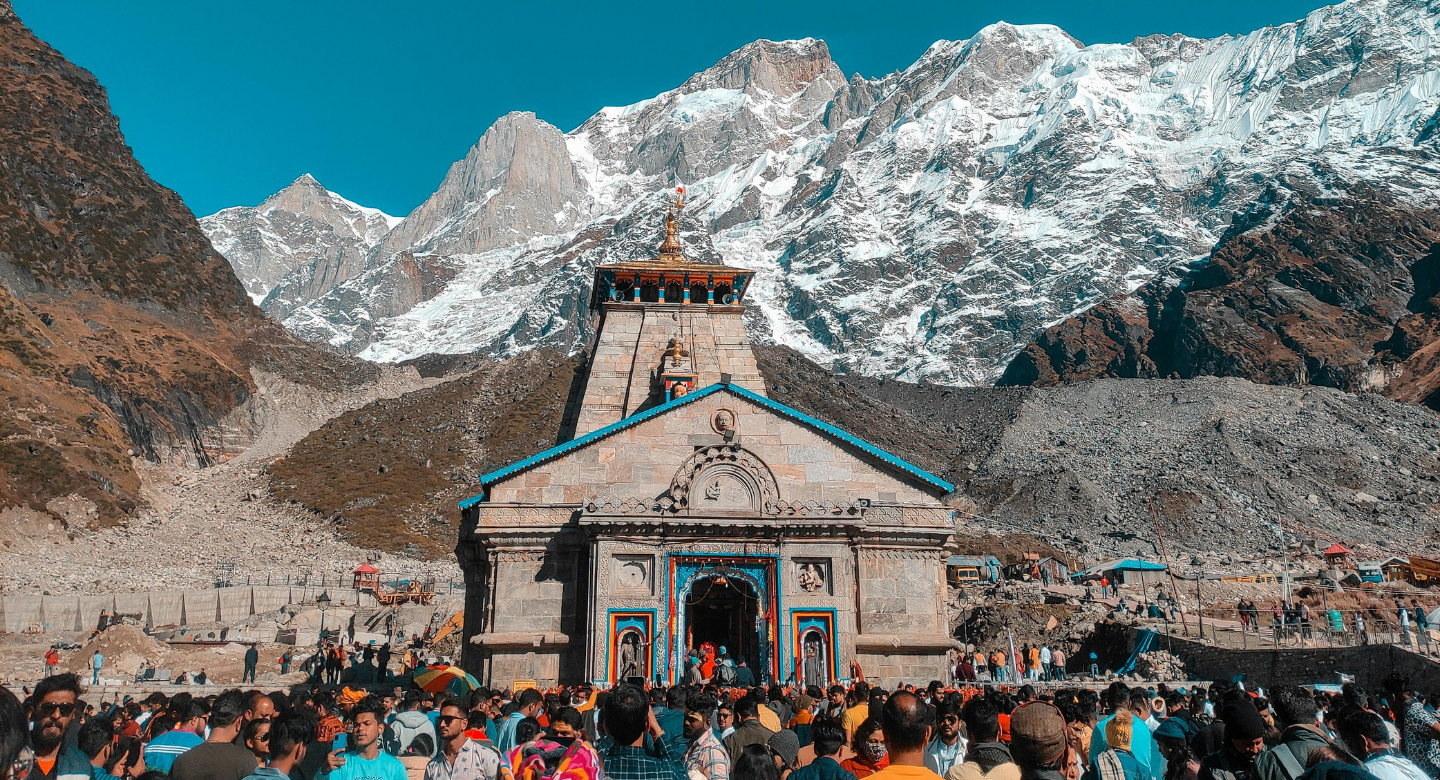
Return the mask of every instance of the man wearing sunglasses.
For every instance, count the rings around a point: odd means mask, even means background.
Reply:
[[[716,697],[708,692],[689,695],[682,704],[684,712],[682,725],[684,738],[690,743],[683,758],[692,779],[698,775],[708,780],[729,780],[730,770],[730,761],[728,752],[710,727],[711,718],[718,705]]]
[[[36,685],[32,699],[35,703],[30,739],[34,757],[33,767],[28,776],[29,780],[89,780],[93,772],[89,759],[77,747],[66,744],[64,738],[74,720],[81,690],[78,678],[74,673],[65,673],[44,679]]]
[[[466,734],[469,724],[468,714],[456,703],[448,701],[441,709],[438,721],[441,749],[425,768],[425,780],[513,780],[512,774],[506,762],[495,748],[469,739]]]
[[[943,699],[935,705],[935,727],[933,737],[926,746],[924,758],[926,767],[941,777],[945,777],[952,767],[965,761],[967,739],[961,733],[960,709],[956,700]]]

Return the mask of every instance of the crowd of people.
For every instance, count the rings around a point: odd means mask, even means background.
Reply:
[[[483,688],[458,694],[303,686],[286,693],[233,689],[211,696],[152,694],[142,700],[87,704],[80,678],[67,672],[42,679],[22,702],[0,687],[0,780],[311,780],[921,780],[1440,780],[1440,719],[1429,701],[1397,674],[1374,694],[1352,684],[1330,694],[1293,686],[1247,692],[1241,684],[1217,683],[1203,689],[1131,687],[1116,681],[1103,691],[1061,687],[1045,694],[1031,685],[898,686],[891,691],[863,683],[799,689],[685,684],[667,688],[623,684],[604,691],[588,686],[509,692]]]
[[[1066,668],[1068,659],[1063,647],[1024,643],[1013,657],[1003,648],[997,648],[988,653],[978,648],[971,652],[961,652],[955,660],[953,678],[956,682],[969,683],[1036,681],[1065,681],[1068,674]],[[1098,676],[1099,668],[1092,662],[1090,672],[1092,676]]]

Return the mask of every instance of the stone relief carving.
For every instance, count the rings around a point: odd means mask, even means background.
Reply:
[[[886,505],[871,505],[866,515],[867,523],[875,525],[897,525],[931,527],[950,527],[954,511],[943,507],[921,507]]]
[[[782,516],[793,516],[812,517],[829,516],[859,518],[863,517],[867,510],[868,501],[863,500],[845,503],[816,501],[794,502],[775,502],[775,514]]]
[[[574,516],[574,509],[569,507],[482,506],[477,508],[477,526],[483,528],[495,528],[558,525],[568,524]]]
[[[737,430],[736,426],[738,419],[737,415],[729,409],[723,408],[716,411],[712,418],[712,428],[716,433],[723,434]]]
[[[650,590],[654,561],[653,556],[625,555],[616,557],[614,581],[615,587],[628,590]]]
[[[753,453],[736,444],[731,443],[702,448],[686,459],[677,470],[667,495],[673,503],[672,511],[695,510],[743,511],[750,510],[765,514],[774,514],[779,495],[778,484],[768,466]]]
[[[829,589],[828,561],[797,561],[797,570],[796,581],[798,586],[808,593],[816,593]]]

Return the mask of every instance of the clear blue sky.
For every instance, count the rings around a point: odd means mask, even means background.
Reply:
[[[874,77],[906,66],[938,39],[964,39],[992,21],[1057,24],[1085,43],[1128,41],[1139,35],[1177,32],[1207,37],[1291,21],[1324,4],[1321,0],[1035,0],[1029,2],[910,0],[804,0],[735,0],[727,3],[478,2],[343,0],[131,0],[13,0],[23,21],[74,62],[92,71],[106,87],[129,143],[154,179],[178,191],[198,216],[232,205],[252,205],[306,171],[347,198],[403,216],[432,192],[453,160],[459,159],[496,117],[512,110],[528,110],[568,132],[602,106],[629,104],[668,89],[753,39],[824,38],[842,70]]]

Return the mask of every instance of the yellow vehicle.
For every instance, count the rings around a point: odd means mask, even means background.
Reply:
[[[453,633],[463,628],[464,618],[464,611],[459,611],[448,619],[430,638],[426,644],[434,646]]]

